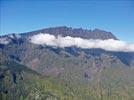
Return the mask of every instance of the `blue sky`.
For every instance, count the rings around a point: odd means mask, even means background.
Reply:
[[[31,31],[48,27],[57,26],[67,26],[75,28],[77,28],[81,27],[87,29],[92,29],[97,28],[112,32],[116,35],[119,39],[129,41],[134,41],[134,1],[132,0],[0,0],[0,34],[4,34],[11,33],[15,32],[16,33]]]

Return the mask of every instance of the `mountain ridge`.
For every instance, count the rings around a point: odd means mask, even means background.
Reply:
[[[100,29],[97,29],[97,28],[93,30],[89,30],[80,28],[75,28],[64,26],[57,26],[59,27],[54,27],[46,28],[34,31],[22,33],[21,34],[25,36],[26,35],[34,35],[40,33],[46,33],[57,36],[58,35],[66,36],[79,37],[87,39],[103,39],[101,40],[109,39],[113,39],[117,40],[117,37],[115,36],[110,32],[105,31]]]

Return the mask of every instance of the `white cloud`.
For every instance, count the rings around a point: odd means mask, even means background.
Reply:
[[[17,39],[21,38],[21,35],[17,34],[16,34],[12,35],[14,34],[9,34],[9,35],[2,37],[0,37],[0,44],[2,44],[6,45],[10,43],[11,41],[11,39]],[[13,36],[15,35],[15,37]]]
[[[9,43],[11,40],[6,37],[2,37],[4,38],[0,38],[0,44],[5,44],[5,45]]]
[[[125,52],[129,51],[134,52],[134,43],[128,43],[124,41],[116,40],[112,39],[104,40],[95,39],[97,40],[93,39],[84,39],[79,37],[75,37],[65,36],[67,37],[57,36],[57,37],[53,35],[48,34],[44,34],[40,33],[40,34],[35,35],[29,38],[31,39],[30,41],[35,44],[48,45],[50,46],[63,47],[61,48],[75,46],[81,48],[86,49],[90,48],[88,49],[93,48],[99,48],[110,51],[127,51]]]

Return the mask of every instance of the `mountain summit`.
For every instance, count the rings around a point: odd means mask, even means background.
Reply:
[[[86,39],[103,39],[101,40],[109,39],[113,39],[117,40],[116,36],[114,36],[111,32],[103,31],[105,30],[96,29],[92,30],[88,30],[80,28],[74,28],[65,26],[61,26],[59,27],[54,27],[42,29],[30,32],[22,33],[24,35],[34,35],[40,33],[49,33],[49,34],[57,36],[58,35],[66,36],[79,37]]]

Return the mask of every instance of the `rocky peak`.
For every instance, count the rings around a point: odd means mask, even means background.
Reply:
[[[56,36],[60,34],[60,35],[65,36],[79,37],[87,39],[103,39],[101,40],[110,39],[117,39],[116,36],[115,36],[110,32],[109,32],[102,30],[99,29],[89,30],[81,28],[75,28],[64,26],[60,26],[58,27],[52,27],[43,29],[30,32],[22,33],[22,35],[26,36],[30,36],[41,33],[46,33],[51,34]]]

